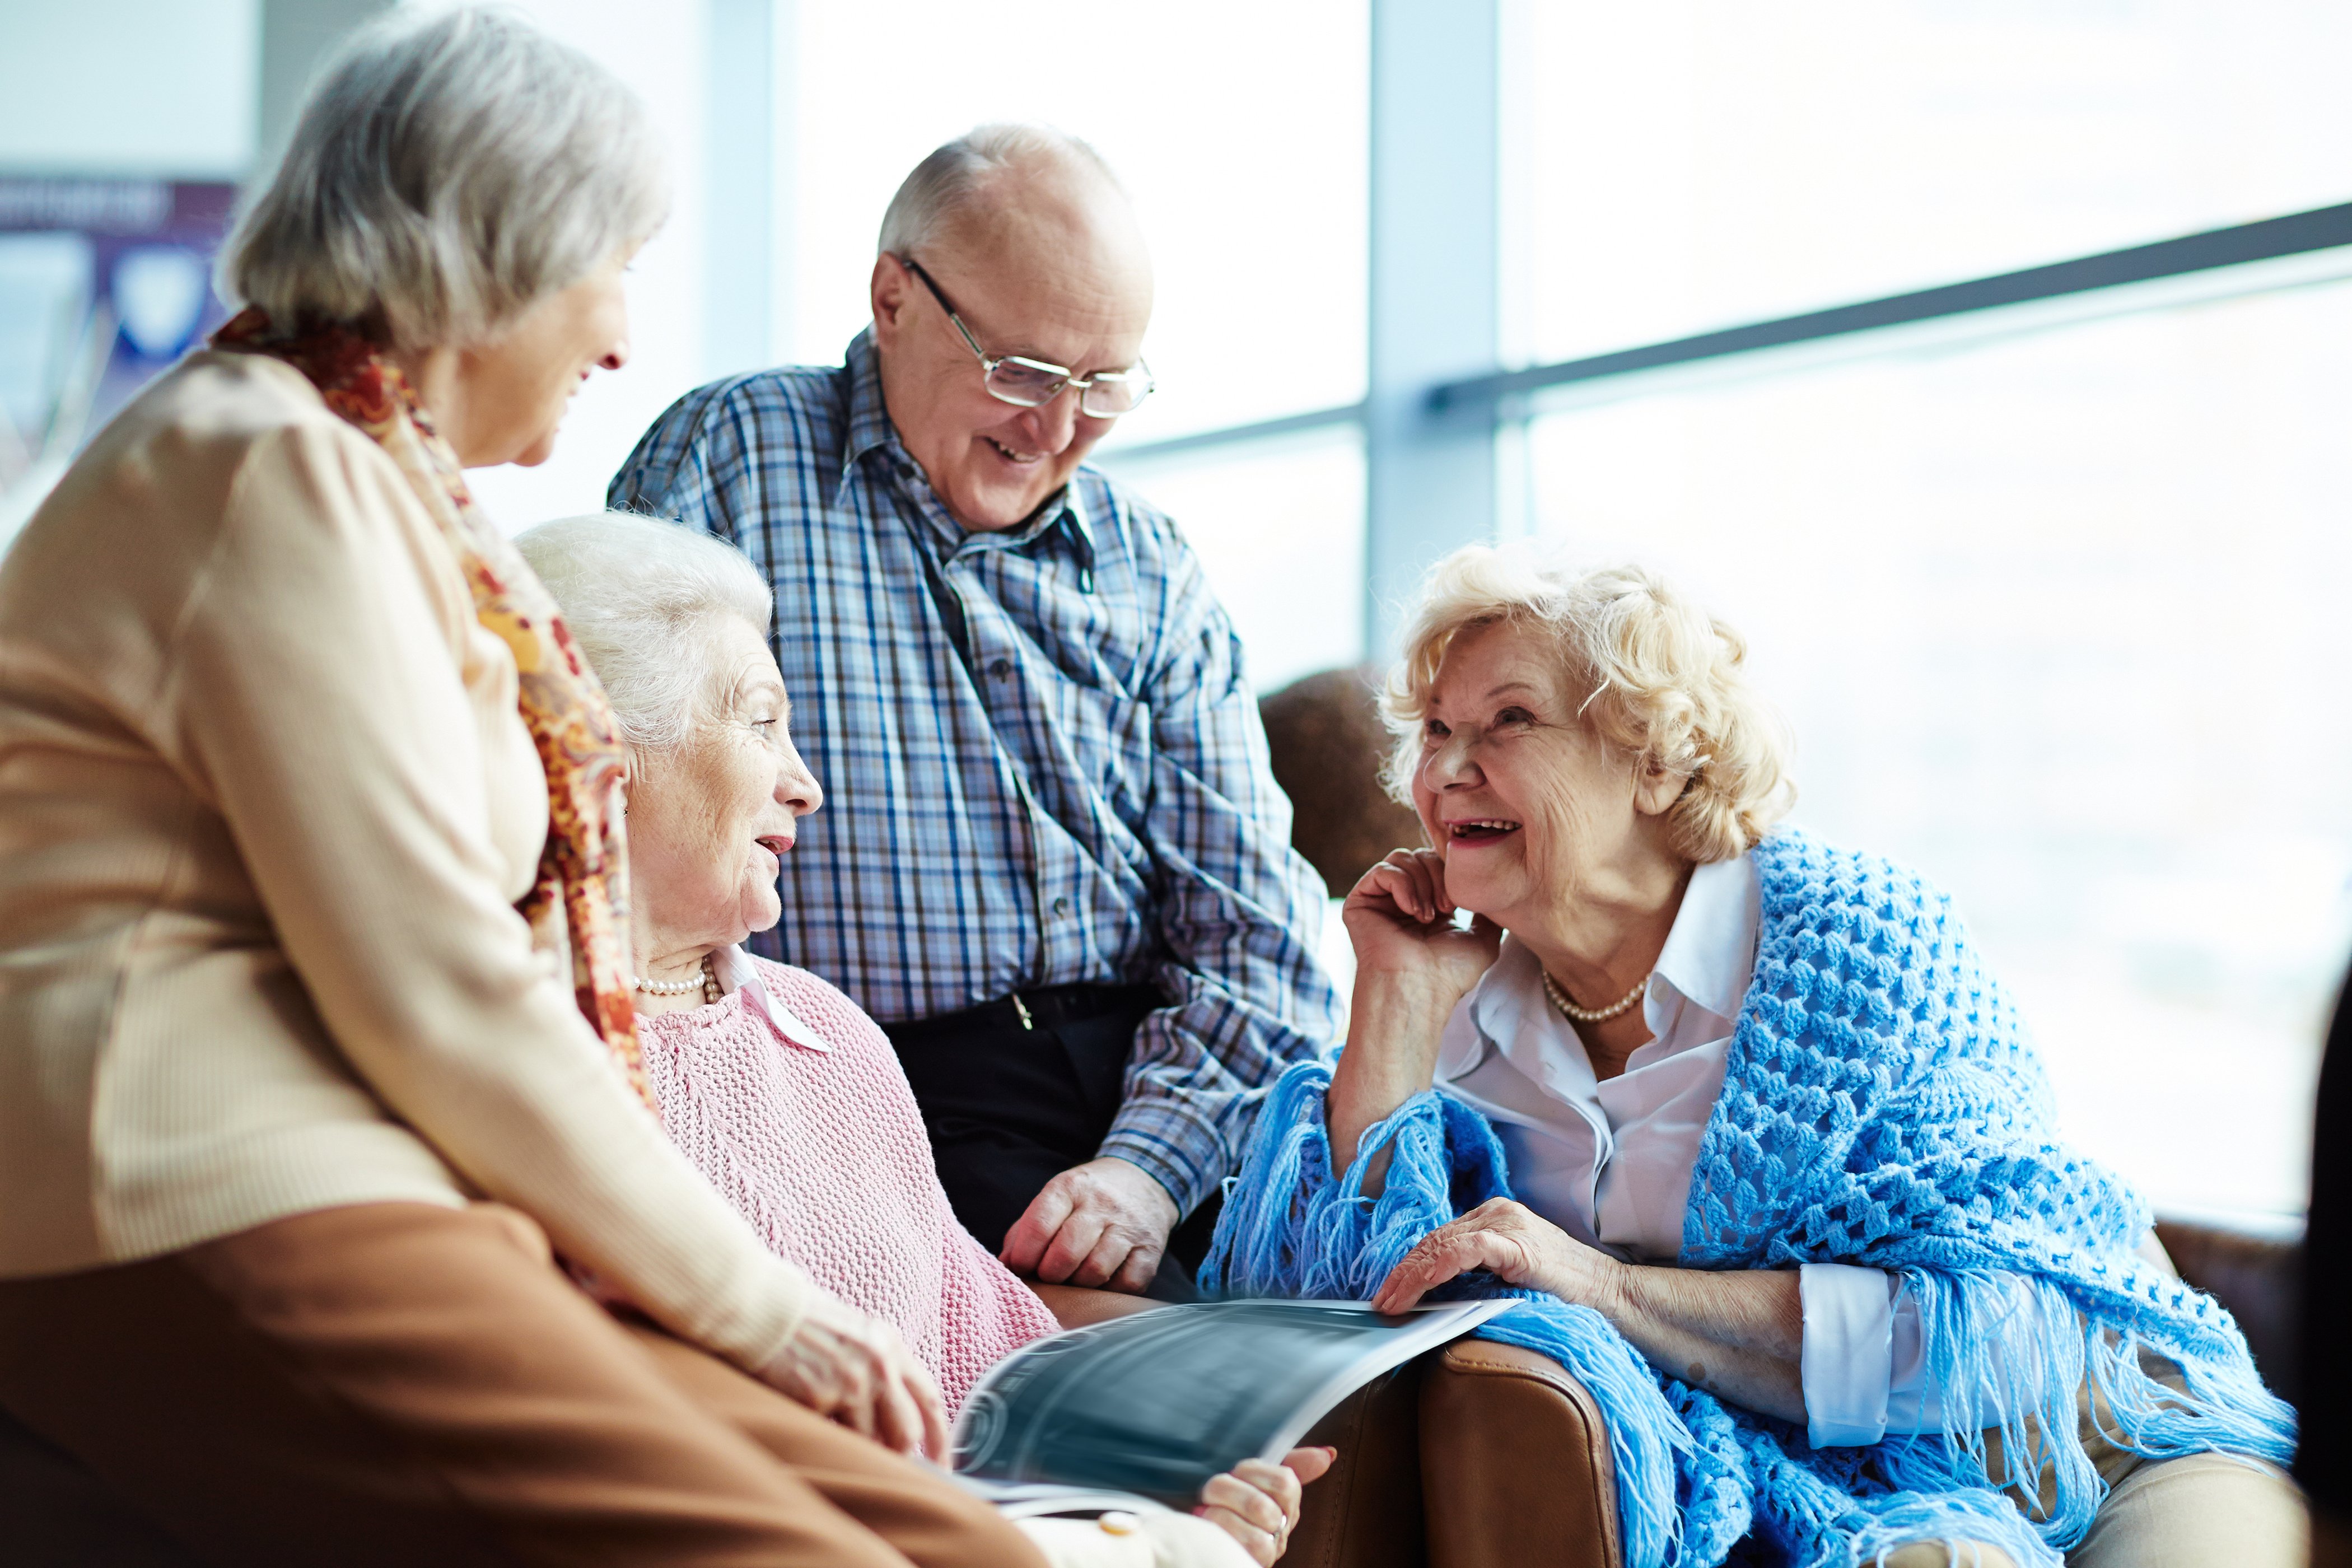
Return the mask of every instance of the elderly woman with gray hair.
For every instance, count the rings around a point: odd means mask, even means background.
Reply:
[[[1274,1092],[1203,1276],[1229,1291],[1370,1296],[1401,1311],[1433,1290],[1528,1296],[1482,1333],[1552,1355],[1591,1391],[1609,1427],[1626,1564],[1740,1562],[2146,1565],[2299,1563],[2303,1509],[2278,1466],[2293,1448],[2292,1413],[2265,1389],[2229,1315],[2141,1252],[2148,1210],[2125,1184],[2058,1141],[2048,1081],[2020,1017],[1942,894],[1898,866],[1777,826],[1792,795],[1779,733],[1746,684],[1740,637],[1649,571],[1547,572],[1522,554],[1472,547],[1435,568],[1387,692],[1393,791],[1417,811],[1429,847],[1395,852],[1364,876],[1344,908],[1359,962],[1349,1042],[1337,1065],[1294,1068]]]
[[[645,108],[608,72],[501,12],[400,13],[356,39],[326,75],[227,246],[223,280],[249,308],[100,433],[14,545],[0,579],[0,1412],[86,1467],[205,1561],[355,1563],[1037,1563],[1034,1548],[991,1511],[889,1449],[943,1441],[931,1381],[890,1326],[842,1302],[768,1248],[662,1135],[642,1076],[631,1004],[620,735],[543,587],[468,499],[464,468],[544,460],[574,389],[628,357],[622,269],[665,216],[666,188]]]
[[[634,963],[645,1073],[669,1135],[772,1250],[862,1310],[897,1327],[955,1406],[993,1362],[1059,1326],[1055,1310],[959,1224],[938,1176],[922,1118],[905,1074],[880,1027],[839,990],[810,973],[746,954],[740,943],[781,919],[777,865],[824,797],[790,738],[790,700],[769,644],[772,595],[758,570],[734,547],[696,529],[613,512],[541,524],[516,542],[551,592],[610,694],[626,745]],[[1168,1513],[1141,1521],[1160,1561],[1210,1564],[1240,1557],[1235,1542],[1261,1565],[1276,1560],[1298,1518],[1302,1486],[1328,1466],[1328,1450],[1297,1449],[1281,1467],[1250,1460],[1204,1489],[1201,1521]],[[1071,1563],[1091,1561],[1107,1543],[1099,1531],[1057,1521],[1025,1521],[1050,1551]],[[1135,1299],[1044,1285],[1064,1310],[1095,1314],[1147,1306]]]

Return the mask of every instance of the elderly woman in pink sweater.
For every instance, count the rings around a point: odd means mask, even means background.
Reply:
[[[630,751],[627,806],[635,997],[645,1071],[670,1137],[775,1251],[873,1320],[877,1334],[898,1333],[938,1384],[905,1394],[925,1407],[899,1414],[899,1430],[937,1430],[992,1363],[1060,1326],[1051,1308],[957,1223],[938,1179],[918,1107],[884,1032],[846,995],[812,973],[746,954],[739,943],[779,920],[778,862],[824,796],[789,739],[790,702],[767,640],[772,605],[766,580],[736,549],[710,536],[656,520],[608,513],[541,525],[516,542],[550,589],[611,698]],[[1251,1461],[1208,1484],[1199,1511],[1263,1565],[1278,1557],[1298,1517],[1301,1484],[1324,1473],[1330,1451],[1301,1448],[1277,1466]],[[1162,1542],[1162,1562],[1186,1556]]]

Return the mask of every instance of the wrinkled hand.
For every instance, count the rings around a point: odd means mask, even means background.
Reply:
[[[1137,1165],[1118,1157],[1101,1157],[1064,1172],[1049,1182],[1006,1236],[1001,1258],[1013,1272],[1045,1280],[1138,1294],[1149,1286],[1159,1268],[1169,1235],[1180,1216],[1173,1198],[1160,1182]]]
[[[1245,1460],[1228,1472],[1212,1479],[1202,1489],[1202,1505],[1193,1511],[1231,1535],[1262,1568],[1268,1568],[1285,1551],[1300,1517],[1303,1488],[1326,1473],[1338,1456],[1334,1447],[1294,1447],[1278,1465],[1255,1459]]]
[[[1400,1313],[1412,1309],[1427,1291],[1465,1273],[1484,1268],[1509,1284],[1542,1290],[1571,1303],[1593,1306],[1610,1315],[1626,1266],[1578,1240],[1514,1200],[1495,1198],[1428,1235],[1393,1268],[1370,1302],[1381,1312]]]
[[[1342,907],[1342,918],[1357,956],[1359,973],[1412,974],[1442,986],[1448,1005],[1467,992],[1496,960],[1502,930],[1484,916],[1475,916],[1469,931],[1457,930],[1454,923],[1456,908],[1446,893],[1444,858],[1433,850],[1400,848],[1371,868],[1350,892]]]
[[[803,1405],[905,1455],[923,1451],[943,1459],[947,1452],[948,1430],[943,1401],[928,1370],[912,1355],[894,1325],[870,1317],[834,1297],[821,1294],[784,1349],[759,1372],[763,1380]]]

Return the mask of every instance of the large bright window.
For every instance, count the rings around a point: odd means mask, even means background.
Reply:
[[[1252,442],[1213,452],[1108,466],[1116,475],[1178,520],[1244,641],[1250,679],[1265,693],[1302,676],[1360,660],[1364,644],[1364,460],[1361,436],[1352,426],[1286,439]]]
[[[1752,640],[1755,674],[1795,729],[1803,795],[1795,820],[1832,841],[1906,860],[1947,886],[2022,1002],[2053,1069],[2068,1132],[2170,1205],[2293,1209],[2303,1200],[2315,1047],[2347,950],[2352,735],[2337,720],[2352,679],[2352,537],[2343,499],[2352,492],[2352,283],[2334,283],[1581,408],[1538,421],[1527,443],[1534,530],[1577,557],[1649,560],[1687,583]]]
[[[2340,202],[2352,196],[2352,99],[2341,79],[2352,48],[2352,9],[2335,0],[2101,0],[2026,5],[1917,0],[1817,0],[1794,7],[1717,0],[1559,5],[1524,0],[1507,7],[1504,144],[1512,207],[1510,351],[1532,362],[1559,360],[1984,275]]]

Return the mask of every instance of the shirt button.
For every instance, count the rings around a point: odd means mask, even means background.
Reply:
[[[1009,676],[1011,668],[1009,661],[999,658],[989,666],[989,672],[993,679],[1004,679]]]
[[[1069,900],[1066,897],[1056,897],[1053,902],[1052,909],[1055,918],[1066,918],[1069,912]]]

